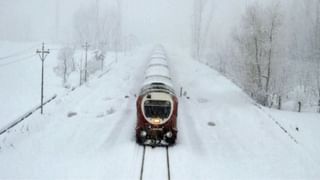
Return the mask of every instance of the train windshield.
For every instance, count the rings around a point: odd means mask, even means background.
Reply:
[[[169,101],[153,100],[147,100],[146,102],[145,100],[144,106],[145,116],[148,118],[159,118],[164,119],[169,117],[171,108],[171,104]]]

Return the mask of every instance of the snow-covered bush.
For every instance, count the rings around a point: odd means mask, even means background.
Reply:
[[[68,78],[71,73],[76,70],[75,62],[74,57],[74,49],[70,47],[64,47],[60,49],[58,55],[58,63],[54,70],[57,75],[62,77],[63,83],[63,85],[67,87]]]

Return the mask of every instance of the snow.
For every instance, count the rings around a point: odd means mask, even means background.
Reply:
[[[157,58],[153,58],[152,60],[151,58],[149,65],[157,64],[161,64],[165,66],[166,65],[168,64],[166,60],[164,59]]]
[[[319,114],[313,113],[305,113],[289,112],[274,110],[266,109],[266,111],[270,117],[281,124],[304,148],[304,151],[306,151],[306,153],[310,154],[311,157],[319,157],[319,155],[320,143],[315,143],[319,141],[320,134],[319,129]],[[318,163],[319,165],[320,163],[319,158],[314,158]]]
[[[269,179],[315,179],[319,178],[319,155],[310,156],[304,149],[302,145],[294,143],[265,113],[258,108],[254,106],[252,101],[236,86],[217,73],[213,71],[206,66],[191,60],[187,57],[180,56],[172,52],[170,58],[177,60],[171,65],[173,74],[177,81],[176,84],[180,84],[187,93],[190,99],[184,98],[180,99],[179,119],[179,142],[172,152],[172,156],[179,160],[175,166],[172,166],[172,172],[184,172],[182,173],[173,174],[173,179],[181,179],[184,177],[189,177],[189,179],[211,179],[207,177],[218,179],[258,179],[262,178]],[[216,126],[208,126],[208,122],[214,122]],[[199,167],[196,172],[189,170],[194,167]],[[193,76],[186,76],[186,74],[192,74]],[[316,140],[312,143],[318,143]]]
[[[150,83],[158,82],[162,83],[170,87],[171,88],[173,88],[173,85],[171,81],[167,77],[159,76],[149,76],[144,82],[142,86],[146,86],[152,84]]]
[[[162,76],[170,78],[170,74],[168,68],[164,66],[149,66],[148,69],[147,69],[145,74],[147,75],[145,75],[146,77],[153,76]]]
[[[177,93],[181,86],[187,95],[179,98],[178,127],[178,135],[177,144],[169,149],[171,179],[320,179],[320,157],[318,153],[320,149],[320,134],[317,128],[320,124],[320,114],[282,112],[259,107],[235,85],[215,71],[189,57],[187,51],[173,47],[165,46],[168,54],[170,71]],[[140,175],[143,148],[135,143],[134,131],[136,118],[135,99],[134,95],[138,93],[144,80],[144,71],[148,62],[145,57],[152,48],[148,46],[138,49],[130,56],[119,55],[119,60],[111,65],[109,71],[102,76],[93,78],[87,84],[59,97],[47,106],[43,116],[37,113],[33,115],[10,131],[0,136],[0,179],[138,179]],[[167,179],[165,152],[165,148],[146,148],[144,179]],[[286,129],[299,142],[296,143],[276,124],[275,120]],[[21,69],[26,68],[25,64],[19,64]],[[5,112],[1,109],[1,118]],[[299,127],[299,132],[294,128]],[[10,84],[8,79],[5,83]],[[6,90],[1,89],[1,93]],[[11,106],[10,111],[14,111]]]
[[[0,119],[0,128],[15,120],[23,114],[29,111],[34,107],[40,105],[41,79],[41,61],[35,51],[41,47],[41,43],[15,43],[2,41],[4,42],[0,42],[0,51],[1,57],[8,55],[15,55],[12,57],[0,60],[0,81],[1,85],[0,92],[0,117],[6,117]],[[51,98],[54,94],[58,94],[62,92],[64,88],[61,88],[61,79],[56,76],[53,71],[53,68],[56,64],[56,51],[52,50],[50,54],[45,61],[44,67],[45,71],[44,98],[47,99]],[[4,64],[13,62],[15,61],[19,61],[15,63],[2,66]],[[51,44],[51,48],[55,48],[55,46]]]
[[[164,148],[156,148],[152,149],[151,147],[146,147],[145,158],[144,171],[143,175],[143,179],[151,179],[160,180],[167,179],[168,174],[167,169],[166,152]]]
[[[151,55],[148,60],[148,66],[145,71],[145,80],[143,84],[143,86],[149,85],[152,83],[157,82],[165,84],[172,88],[173,88],[173,85],[171,81],[170,71],[169,70],[167,57],[166,59],[164,55],[165,52],[161,49],[156,49],[154,50],[153,50]],[[165,58],[158,58],[162,56]],[[161,55],[156,53],[160,53],[161,51]]]
[[[164,55],[162,50],[158,51],[160,50],[156,50],[155,53],[154,51],[152,56],[151,54],[151,58],[158,59],[166,59],[168,58]]]

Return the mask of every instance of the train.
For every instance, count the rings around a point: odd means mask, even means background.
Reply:
[[[137,118],[136,129],[136,142],[141,145],[162,146],[170,146],[176,143],[177,133],[178,98],[175,93],[173,84],[170,73],[167,54],[163,46],[157,45],[152,51],[148,59],[148,64],[145,72],[144,81],[141,89],[136,101]]]

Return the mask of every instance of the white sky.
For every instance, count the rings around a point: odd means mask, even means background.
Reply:
[[[190,31],[192,14],[191,7],[192,3],[191,0],[126,0],[124,12],[126,12],[126,29],[137,35],[143,42],[150,42],[154,41],[162,43],[163,42],[168,42],[177,41],[181,43],[188,43],[190,36],[191,32]]]
[[[99,1],[101,5],[115,0],[29,0],[1,0],[0,7],[0,39],[27,40],[51,40],[55,38],[55,22],[56,4],[60,1],[60,9],[59,13],[61,38],[65,41],[69,41],[73,30],[73,14],[81,7],[85,7],[92,3]],[[185,45],[190,44],[191,40],[192,8],[194,0],[122,0],[124,34],[133,34],[137,36],[140,42],[145,43],[177,43],[180,45]],[[224,37],[229,33],[236,24],[240,16],[241,12],[250,0],[230,0],[226,1],[208,0],[206,8],[214,8],[214,16],[210,28],[213,29],[217,39]]]

